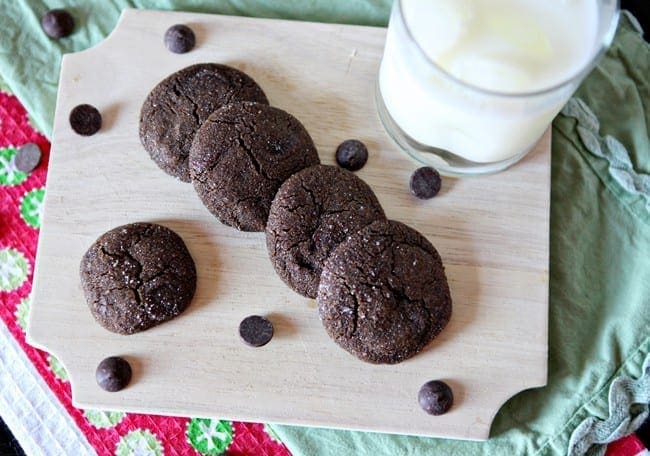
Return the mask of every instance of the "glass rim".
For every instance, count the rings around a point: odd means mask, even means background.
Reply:
[[[620,0],[615,0],[614,12],[608,28],[598,41],[600,41],[598,50],[593,54],[587,63],[576,72],[572,74],[568,77],[549,87],[533,91],[523,92],[504,92],[487,89],[467,82],[455,76],[440,66],[427,54],[413,35],[404,15],[402,5],[402,0],[396,0],[396,3],[402,23],[406,31],[407,37],[415,46],[419,54],[433,67],[445,77],[451,81],[464,87],[484,95],[506,98],[520,98],[541,96],[558,90],[578,80],[590,72],[598,61],[607,50],[613,41],[617,28],[620,16]]]

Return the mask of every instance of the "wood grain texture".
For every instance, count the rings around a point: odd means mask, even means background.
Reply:
[[[417,165],[398,149],[383,130],[375,110],[374,89],[386,29],[194,14],[125,10],[115,31],[97,47],[63,58],[43,223],[39,243],[29,333],[29,342],[55,353],[70,373],[74,405],[81,407],[284,423],[469,439],[487,439],[491,420],[503,402],[519,391],[546,383],[547,348],[550,133],[546,134],[532,153],[514,167],[497,175],[460,179],[444,178],[441,194],[430,201],[418,201],[408,193],[408,178]],[[389,218],[400,220],[422,232],[437,247],[446,266],[454,304],[450,325],[420,355],[394,366],[364,364],[331,342],[320,324],[315,303],[292,292],[276,276],[266,254],[263,233],[240,233],[217,222],[201,204],[192,187],[159,171],[140,144],[138,136],[139,108],[150,90],[167,75],[190,64],[206,61],[225,63],[246,71],[264,88],[272,104],[299,117],[313,137],[323,162],[333,165],[336,146],[345,139],[358,138],[367,144],[371,158],[358,175],[372,185]],[[80,257],[98,236],[115,226],[136,221],[150,221],[164,224],[183,236],[198,268],[198,291],[190,308],[178,319],[132,337],[109,333],[94,322],[83,299],[78,272]],[[111,355],[125,356],[134,366],[133,384],[119,393],[106,393],[95,384],[94,371],[99,360]],[[427,416],[416,403],[419,386],[432,379],[443,379],[453,387],[456,400],[451,412],[439,417]],[[254,350],[240,342],[237,332],[239,321],[251,314],[266,315],[276,327],[275,337],[268,345]],[[80,137],[69,129],[68,112],[80,102],[94,105],[103,113],[104,125],[96,136]],[[163,45],[163,32],[174,23],[184,23],[196,30],[197,47],[182,56],[168,52]]]

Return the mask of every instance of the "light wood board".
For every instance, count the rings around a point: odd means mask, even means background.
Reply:
[[[418,201],[408,193],[408,177],[417,166],[386,135],[376,114],[374,90],[386,29],[378,28],[166,12],[125,10],[115,31],[98,46],[63,58],[42,229],[39,242],[28,341],[57,355],[70,374],[74,404],[78,407],[283,423],[468,439],[487,439],[491,422],[502,403],[517,392],[546,383],[547,348],[550,134],[546,134],[531,155],[507,171],[491,176],[444,180],[441,194],[430,201]],[[242,233],[218,223],[201,204],[192,187],[170,177],[156,167],[138,141],[139,108],[150,90],[164,77],[188,65],[207,61],[229,64],[249,73],[265,90],[272,104],[290,112],[302,121],[315,140],[323,163],[332,164],[336,146],[348,137],[364,140],[371,152],[367,166],[357,173],[373,187],[389,218],[400,220],[422,232],[438,249],[445,263],[453,300],[453,314],[448,328],[420,354],[398,365],[370,365],[356,359],[329,340],[318,319],[315,301],[300,297],[285,286],[275,274],[267,256],[263,233]],[[139,334],[125,337],[106,331],[94,321],[85,304],[77,272],[82,255],[97,237],[115,226],[137,221],[154,221],[172,228],[184,238],[198,268],[198,291],[189,309],[175,320]],[[95,384],[94,371],[99,361],[109,355],[123,355],[133,364],[134,378],[127,390],[107,394]],[[420,386],[430,379],[444,379],[455,392],[455,406],[445,416],[431,417],[418,408],[417,395]],[[241,343],[237,334],[238,323],[249,314],[267,315],[277,329],[273,341],[256,350]],[[88,138],[74,134],[67,123],[70,109],[83,102],[97,106],[104,116],[102,131]],[[163,45],[163,32],[175,22],[189,24],[197,34],[197,48],[183,56],[168,52]]]

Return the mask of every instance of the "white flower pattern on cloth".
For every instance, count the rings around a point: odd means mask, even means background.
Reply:
[[[43,205],[45,193],[44,187],[37,188],[25,193],[21,199],[20,206],[20,214],[25,223],[33,228],[38,229],[40,228],[43,209]]]
[[[188,424],[186,434],[188,441],[193,448],[202,454],[213,455],[217,455],[225,451],[232,442],[234,434],[232,424],[227,421],[214,419],[194,418]]]
[[[120,423],[124,418],[126,414],[122,412],[115,412],[109,411],[109,412],[97,410],[92,410],[88,409],[83,411],[84,415],[90,424],[99,429],[105,429],[113,427]]]
[[[47,359],[48,361],[48,365],[50,369],[53,373],[56,378],[64,382],[69,380],[68,374],[62,363],[55,356],[50,354]]]
[[[163,456],[163,449],[162,445],[155,435],[148,430],[144,429],[139,429],[132,431],[120,438],[115,453],[116,456]]]
[[[27,319],[28,318],[31,306],[31,294],[20,301],[16,309],[15,313],[17,324],[25,333],[26,329]]]
[[[26,280],[31,269],[29,262],[21,252],[12,248],[7,248],[0,250],[0,291],[11,291],[20,287]]]
[[[7,148],[0,148],[0,185],[12,186],[19,185],[27,179],[28,175],[18,170],[15,165],[15,157],[18,149],[11,147]]]

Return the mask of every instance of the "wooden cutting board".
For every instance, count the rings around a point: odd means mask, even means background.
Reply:
[[[430,201],[418,201],[408,193],[408,177],[417,166],[388,138],[376,114],[374,91],[386,29],[379,28],[167,12],[125,10],[114,33],[92,49],[63,57],[43,222],[40,235],[28,338],[31,343],[53,353],[63,362],[71,378],[73,402],[77,407],[282,423],[468,439],[487,439],[491,421],[501,405],[516,392],[546,383],[547,353],[550,139],[548,132],[529,156],[507,171],[491,176],[444,180],[441,194]],[[388,216],[418,229],[437,247],[445,264],[453,299],[453,313],[449,327],[419,355],[398,365],[372,365],[359,361],[330,341],[319,321],[315,302],[295,294],[280,281],[268,260],[263,233],[243,233],[222,225],[202,206],[192,187],[165,175],[149,158],[138,140],[139,109],[150,90],[164,77],[190,64],[207,61],[224,63],[248,72],[265,90],[272,104],[299,117],[314,138],[323,163],[333,165],[336,146],[345,139],[357,138],[367,143],[371,158],[358,174],[373,187]],[[153,221],[170,227],[184,238],[198,268],[198,291],[189,309],[175,320],[137,335],[123,336],[107,332],[92,319],[82,296],[78,271],[81,256],[99,235],[115,226],[137,221]],[[135,370],[131,385],[119,393],[106,393],[95,384],[94,372],[99,360],[112,355],[126,356]],[[433,417],[422,412],[416,399],[420,386],[433,378],[448,381],[455,394],[455,406],[445,416]],[[254,350],[240,342],[237,332],[239,321],[251,314],[265,315],[274,323],[276,334],[270,344]],[[86,138],[73,133],[68,124],[69,110],[81,103],[93,104],[102,112],[104,123],[100,133]],[[168,52],[162,43],[165,30],[176,23],[188,24],[197,33],[197,48],[182,56]]]

